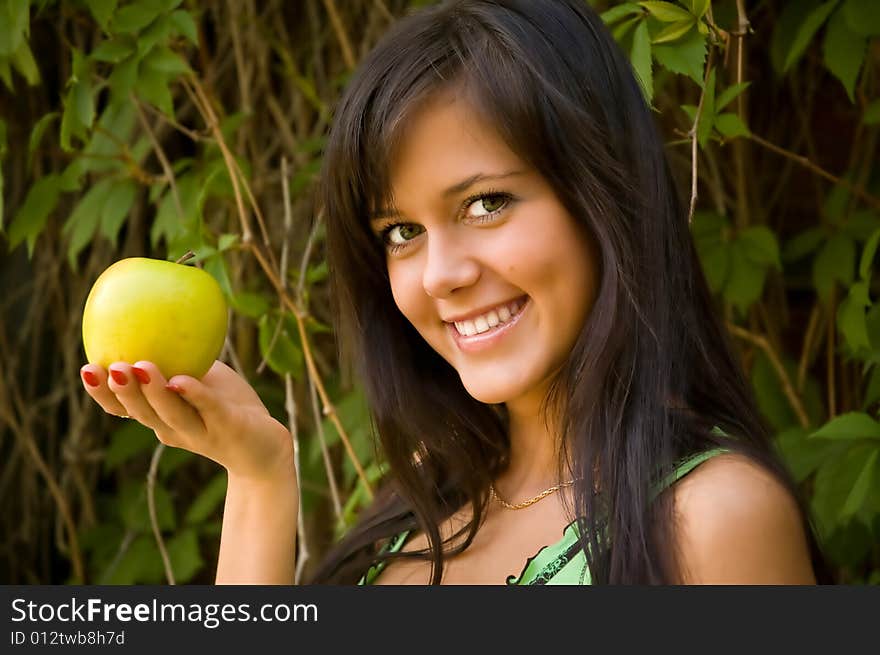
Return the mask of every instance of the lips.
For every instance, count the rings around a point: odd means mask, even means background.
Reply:
[[[506,323],[517,315],[528,298],[524,296],[497,306],[483,313],[466,320],[454,321],[453,324],[459,335],[468,337],[487,332],[493,328]]]
[[[466,352],[477,352],[493,346],[509,332],[520,319],[529,304],[529,296],[523,296],[514,300],[499,305],[485,312],[462,321],[447,322],[447,326],[453,338],[460,349]]]

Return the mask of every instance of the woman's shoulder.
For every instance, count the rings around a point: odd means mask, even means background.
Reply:
[[[703,462],[672,487],[676,542],[684,582],[750,584],[778,584],[791,583],[812,584],[814,580],[801,512],[794,497],[784,483],[763,465],[743,454],[730,452],[717,455]]]

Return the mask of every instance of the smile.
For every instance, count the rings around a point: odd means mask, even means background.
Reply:
[[[484,348],[494,344],[500,337],[511,329],[518,321],[528,303],[528,296],[523,296],[512,301],[500,305],[482,314],[466,320],[451,322],[446,324],[458,345],[462,350],[471,351]]]

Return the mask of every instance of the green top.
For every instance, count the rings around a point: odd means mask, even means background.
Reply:
[[[565,526],[562,537],[558,542],[542,548],[532,557],[528,559],[519,575],[510,575],[506,581],[508,585],[590,585],[591,581],[585,555],[578,541],[578,529],[576,520]],[[727,448],[715,448],[692,456],[683,460],[669,476],[659,486],[658,493],[689,473],[702,463],[717,455],[729,452]],[[371,566],[358,583],[360,585],[371,585],[387,564],[387,559]],[[381,552],[398,552],[402,547],[413,530],[407,530],[392,538]]]

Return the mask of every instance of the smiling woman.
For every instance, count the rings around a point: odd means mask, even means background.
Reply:
[[[767,436],[711,303],[658,135],[631,68],[598,17],[582,1],[456,0],[423,10],[398,22],[366,58],[340,102],[325,153],[323,193],[332,279],[344,348],[360,371],[390,471],[382,494],[314,575],[317,582],[484,584],[723,582],[814,582],[823,569],[812,531],[789,478],[767,443]]]
[[[396,22],[364,61],[339,102],[324,153],[322,191],[332,289],[342,349],[361,377],[388,472],[373,504],[314,573],[312,582],[354,584],[813,583],[825,573],[806,512],[773,449],[711,301],[659,136],[632,69],[599,18],[582,0],[448,0]],[[217,583],[293,583],[299,500],[291,434],[270,415],[248,382],[218,361],[202,379],[180,375],[167,380],[153,361],[83,366],[86,390],[108,413],[129,415],[155,431],[161,442],[202,454],[223,465],[229,472]]]

